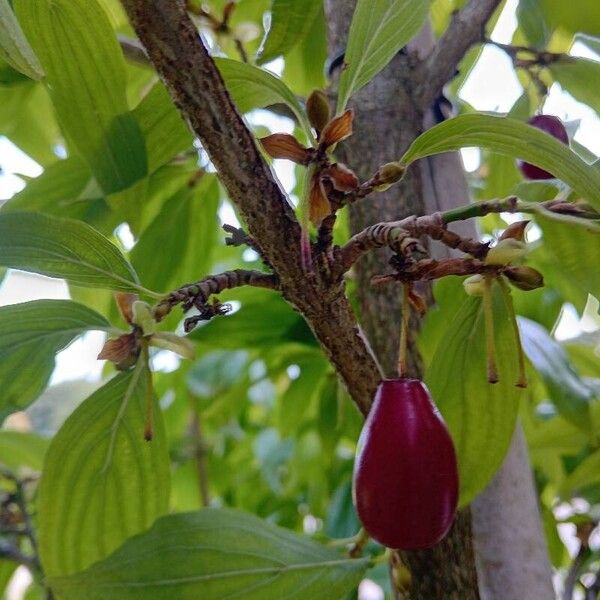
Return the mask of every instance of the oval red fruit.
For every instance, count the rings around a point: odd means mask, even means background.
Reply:
[[[453,522],[458,500],[458,474],[455,449],[447,428],[426,387],[420,380],[402,379],[384,380],[378,388],[375,399],[360,436],[354,468],[353,492],[354,504],[365,529],[369,535],[382,544],[393,549],[414,550],[433,546],[444,537]]]
[[[552,115],[537,115],[529,119],[528,123],[533,126],[547,133],[565,144],[569,145],[569,138],[565,127],[560,118]],[[535,165],[519,160],[518,165],[524,177],[531,180],[541,180],[554,178],[554,175]]]

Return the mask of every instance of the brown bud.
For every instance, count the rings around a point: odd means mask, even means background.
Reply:
[[[332,182],[335,189],[339,191],[350,192],[356,189],[359,185],[359,181],[355,173],[342,163],[335,163],[323,171],[321,175],[328,177]]]
[[[520,221],[513,223],[507,227],[499,238],[499,240],[502,240],[510,238],[523,242],[524,238],[525,231],[527,227],[530,222],[528,219],[524,221]]]
[[[132,324],[133,320],[132,306],[135,301],[137,301],[138,297],[136,294],[127,293],[121,292],[116,292],[114,295],[117,306],[120,313],[128,324]]]
[[[353,131],[352,127],[353,117],[353,111],[350,108],[341,115],[330,120],[324,128],[320,137],[320,143],[327,148],[345,139],[351,135]]]
[[[503,273],[515,287],[525,291],[530,291],[544,286],[544,281],[543,276],[540,272],[533,268],[528,266],[516,266],[514,267],[508,267],[501,272]]]
[[[373,179],[376,183],[375,188],[378,191],[384,191],[400,180],[404,174],[405,168],[400,162],[391,162],[383,165],[379,168]]]
[[[267,153],[273,158],[287,159],[299,164],[308,164],[312,154],[310,150],[301,145],[292,135],[286,134],[276,133],[260,139],[261,144]]]
[[[318,133],[322,131],[330,120],[330,108],[328,99],[325,93],[320,90],[314,90],[307,99],[306,104],[306,110],[309,121],[311,125]]]

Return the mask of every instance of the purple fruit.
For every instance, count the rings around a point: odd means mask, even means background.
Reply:
[[[458,471],[454,446],[446,426],[425,385],[420,380],[400,378],[383,381],[378,388],[373,405],[365,423],[359,440],[354,470],[353,493],[354,503],[365,530],[378,542],[393,549],[414,550],[433,546],[444,537],[453,522],[458,500]]]
[[[528,120],[529,124],[547,133],[565,144],[569,144],[568,134],[563,123],[560,118],[550,115],[537,115]],[[554,175],[544,170],[539,167],[524,161],[519,161],[518,165],[524,177],[531,180],[541,180],[554,178]]]

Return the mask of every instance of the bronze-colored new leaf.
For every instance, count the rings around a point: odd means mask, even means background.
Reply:
[[[121,292],[116,292],[114,295],[117,306],[120,313],[128,324],[133,324],[133,311],[132,307],[134,302],[138,300],[138,296],[136,294]]]
[[[98,360],[108,360],[116,364],[117,368],[124,370],[134,365],[140,352],[141,347],[138,337],[133,333],[122,335],[117,338],[107,340],[98,355]]]
[[[339,191],[350,192],[356,189],[359,185],[359,181],[354,172],[342,163],[335,163],[326,169],[322,174],[331,180],[335,189]]]
[[[317,226],[331,213],[331,206],[324,189],[322,183],[320,176],[316,175],[311,179],[309,197],[309,218],[312,223]]]
[[[299,164],[307,164],[311,156],[311,151],[300,144],[293,135],[279,133],[275,133],[260,139],[261,144],[267,153],[274,159],[287,159]]]
[[[353,111],[350,108],[341,115],[331,120],[324,128],[320,137],[320,143],[326,147],[329,147],[347,138],[352,135]]]

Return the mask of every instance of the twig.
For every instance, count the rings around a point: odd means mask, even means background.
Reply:
[[[544,50],[540,50],[525,46],[500,43],[488,38],[484,38],[484,43],[494,46],[502,50],[512,59],[513,63],[516,67],[521,67],[526,68],[529,66],[547,66],[555,62],[574,60],[570,55],[563,53],[557,53]],[[533,58],[524,59],[519,57],[520,54],[528,54]]]
[[[488,245],[472,240],[462,238],[453,232],[447,230],[441,213],[419,217],[410,217],[401,221],[381,223],[369,227],[352,237],[349,241],[340,251],[340,267],[343,272],[347,271],[363,254],[375,248],[386,246],[390,247],[395,253],[404,255],[413,251],[425,252],[418,240],[419,237],[426,235],[454,249],[458,249],[477,258],[483,258],[488,250]]]
[[[200,320],[204,320],[219,313],[219,305],[208,305],[207,302],[211,295],[217,294],[225,290],[245,286],[258,287],[275,290],[279,289],[279,279],[275,274],[251,270],[236,269],[207,277],[195,283],[185,285],[167,295],[154,309],[154,315],[157,321],[161,321],[177,304],[182,304],[184,312],[195,306],[201,313],[200,317],[192,317],[186,321],[195,323]]]
[[[471,46],[483,39],[485,26],[495,10],[500,4],[500,0],[470,0],[461,10],[455,13],[445,32],[438,42],[433,50],[418,69],[417,79],[420,83],[418,97],[419,104],[423,110],[428,109],[442,91],[443,87],[454,75],[462,59]]]
[[[570,565],[565,581],[563,595],[563,600],[573,600],[573,595],[575,590],[575,586],[579,579],[581,569],[589,553],[589,549],[585,544],[581,543],[577,554]]]

